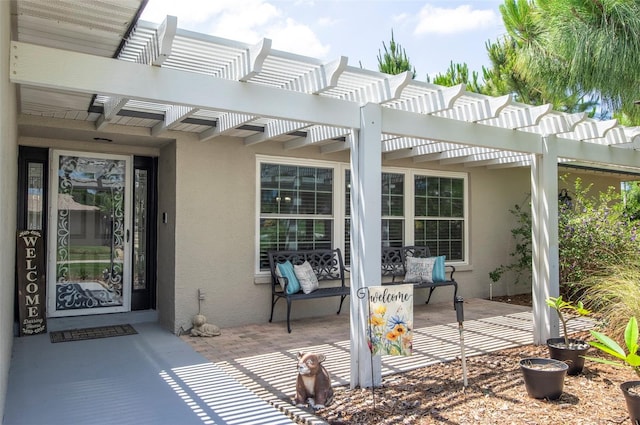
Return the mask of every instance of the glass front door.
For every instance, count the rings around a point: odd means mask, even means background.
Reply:
[[[131,307],[131,237],[130,233],[131,157],[125,156],[59,151],[52,151],[50,166],[51,170],[50,185],[51,213],[49,221],[49,241],[48,308],[49,316],[66,316],[129,311]]]

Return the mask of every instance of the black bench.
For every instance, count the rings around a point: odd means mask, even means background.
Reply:
[[[403,278],[406,274],[406,265],[408,257],[423,258],[431,257],[428,246],[405,246],[403,247],[382,247],[382,276],[392,277],[391,282],[383,282],[382,285],[395,285],[404,283],[401,279],[397,281],[396,278]],[[428,282],[424,281],[413,283],[414,288],[429,288],[429,293],[426,302],[428,304],[432,295],[433,291],[437,288],[445,286],[454,286],[453,300],[455,309],[455,302],[457,295],[458,286],[453,277],[455,271],[455,267],[451,265],[444,266],[449,270],[449,275],[448,279],[442,282]]]
[[[340,249],[324,249],[320,250],[271,251],[268,254],[272,284],[272,298],[271,315],[268,322],[272,322],[275,304],[283,297],[287,302],[287,327],[289,334],[291,331],[290,321],[291,301],[300,300],[339,296],[340,302],[337,314],[339,314],[344,300],[350,293],[350,287],[345,285],[345,267]],[[276,272],[277,265],[289,261],[294,265],[299,265],[308,260],[319,282],[328,281],[339,281],[341,286],[322,286],[306,295],[302,290],[288,295],[286,289],[289,284],[287,277],[279,277]],[[284,289],[280,283],[280,279],[283,279]]]

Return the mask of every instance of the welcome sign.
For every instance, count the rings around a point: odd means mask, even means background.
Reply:
[[[410,356],[412,352],[413,328],[413,284],[404,285],[382,286],[368,287],[369,299],[369,321],[367,329],[367,342],[373,355],[393,355]]]
[[[45,291],[45,266],[43,240],[41,232],[37,230],[24,230],[17,233],[17,254],[18,298],[19,320],[19,332],[20,336],[40,334],[46,332]]]

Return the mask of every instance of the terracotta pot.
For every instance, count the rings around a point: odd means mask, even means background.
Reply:
[[[567,375],[577,375],[581,373],[583,369],[585,361],[584,356],[590,347],[589,344],[584,341],[575,339],[569,339],[570,346],[566,348],[564,338],[551,338],[547,340],[547,344],[549,351],[550,358],[565,362],[568,366]]]
[[[640,425],[640,394],[640,381],[628,381],[621,384],[620,387],[623,393],[626,402],[627,408],[632,424],[636,425]],[[635,388],[637,394],[633,391],[629,393],[629,388]]]
[[[559,398],[563,392],[564,380],[568,368],[567,364],[559,360],[544,358],[525,358],[520,361],[520,368],[522,372],[527,392],[530,397],[540,399],[548,399],[553,400]]]

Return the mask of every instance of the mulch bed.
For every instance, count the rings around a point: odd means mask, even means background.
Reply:
[[[520,359],[530,357],[549,357],[546,345],[529,345],[505,350],[467,359],[468,386],[463,388],[461,361],[457,360],[383,378],[383,385],[375,390],[375,400],[370,389],[357,389],[351,390],[347,387],[336,387],[333,404],[314,414],[332,425],[353,424],[471,424],[480,425],[509,424],[520,425],[573,424],[630,424],[623,395],[619,387],[622,382],[639,379],[632,371],[592,362],[587,360],[583,372],[579,376],[566,376],[563,395],[555,401],[532,399],[527,394],[519,367]],[[575,338],[590,339],[588,331],[571,335]],[[506,297],[512,302],[527,302],[526,297]],[[591,348],[588,355],[599,356],[598,352]]]

